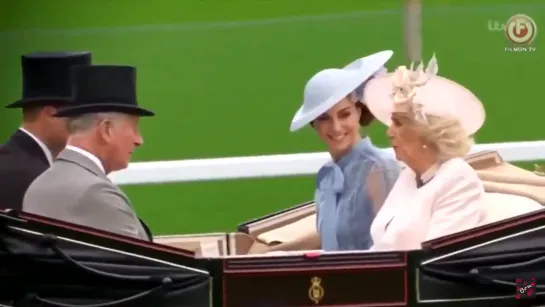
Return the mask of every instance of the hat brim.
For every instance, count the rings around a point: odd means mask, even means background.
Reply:
[[[359,59],[349,64],[343,68],[347,74],[351,74],[337,91],[323,103],[319,104],[314,108],[310,110],[305,110],[303,104],[296,113],[292,121],[290,128],[291,132],[297,131],[307,125],[319,116],[327,111],[356,89],[359,85],[368,80],[371,76],[385,65],[393,55],[393,51],[388,50],[386,51],[382,51]]]
[[[14,102],[5,106],[5,108],[12,108],[10,109],[36,106],[41,106],[54,105],[61,104],[59,105],[67,104],[71,102],[71,98],[63,97],[41,97],[39,98],[25,99],[21,99]]]
[[[110,103],[105,103],[103,104],[91,104],[75,106],[68,107],[62,108],[53,116],[58,117],[73,117],[81,115],[90,113],[113,112],[117,112],[132,115],[144,117],[150,117],[156,114],[153,112],[139,107],[122,104]]]
[[[480,129],[484,123],[486,115],[482,102],[468,89],[461,85],[444,77],[437,76],[427,82],[424,86],[417,88],[417,92],[415,101],[423,105],[423,110],[425,114],[454,118],[458,120],[469,135],[472,135]],[[387,126],[391,126],[391,117],[394,110],[394,105],[392,97],[393,72],[386,75],[369,81],[364,92],[364,99],[368,108],[375,118]]]

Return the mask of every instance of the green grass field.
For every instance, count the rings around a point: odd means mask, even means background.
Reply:
[[[342,66],[357,58],[382,49],[392,49],[396,52],[389,68],[404,63],[402,1],[370,0],[309,1],[297,0],[162,0],[148,1],[136,0],[84,1],[52,0],[48,1],[6,0],[0,4],[0,75],[2,79],[0,94],[1,104],[7,104],[20,96],[19,56],[23,53],[40,50],[91,50],[95,63],[136,65],[139,69],[139,103],[156,111],[157,117],[144,120],[142,127],[146,142],[133,159],[141,161],[323,151],[323,147],[311,129],[291,134],[288,123],[301,102],[304,83],[321,68]],[[508,53],[503,50],[508,45],[502,32],[492,32],[487,29],[488,20],[506,21],[513,14],[524,13],[533,17],[538,26],[545,25],[545,5],[542,0],[518,0],[516,5],[503,1],[481,0],[438,0],[425,2],[423,29],[426,60],[435,52],[440,64],[440,73],[461,82],[474,90],[483,101],[488,112],[485,126],[478,134],[478,143],[544,139],[539,124],[545,109],[540,93],[545,69],[545,42],[540,32],[534,44],[538,51],[531,53]],[[239,222],[311,199],[314,186],[312,177],[266,179],[124,187],[140,213],[157,233],[216,231],[232,229]],[[0,140],[4,139],[18,126],[18,112],[3,110],[0,116]],[[388,146],[383,127],[376,125],[369,132],[376,144]]]

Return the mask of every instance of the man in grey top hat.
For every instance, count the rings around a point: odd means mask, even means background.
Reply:
[[[91,65],[92,57],[91,52],[41,52],[21,55],[22,75],[22,95],[20,99],[6,106],[6,108],[22,109],[22,115],[23,121],[21,127],[13,133],[6,143],[0,146],[0,209],[14,209],[21,210],[25,192],[33,180],[50,166],[57,154],[65,147],[68,136],[65,119],[53,117],[59,107],[70,105],[72,95],[71,68],[77,65]]]
[[[74,92],[71,106],[60,109],[56,116],[68,118],[69,139],[66,149],[62,151],[51,167],[37,178],[29,187],[24,197],[23,206],[24,211],[72,223],[145,240],[152,240],[152,236],[147,226],[140,220],[126,195],[106,176],[111,172],[126,168],[136,147],[142,145],[143,140],[139,130],[139,119],[143,116],[154,116],[153,112],[140,108],[137,103],[136,92],[136,68],[128,66],[89,66],[75,68],[73,72]]]

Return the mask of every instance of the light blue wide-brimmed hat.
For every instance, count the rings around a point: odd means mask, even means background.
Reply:
[[[362,83],[366,81],[378,71],[380,71],[393,55],[393,51],[389,50],[385,50],[356,60],[349,64],[343,68],[333,68],[325,69],[315,74],[307,83],[304,90],[304,101],[302,105],[296,113],[292,120],[290,128],[292,132],[300,129],[308,124],[327,111],[358,88]]]

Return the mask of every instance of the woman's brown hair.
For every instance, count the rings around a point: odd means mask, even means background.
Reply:
[[[370,125],[375,118],[368,108],[365,104],[359,101],[357,102],[356,103],[356,107],[360,109],[361,110],[361,114],[359,122],[361,127],[366,127]]]

